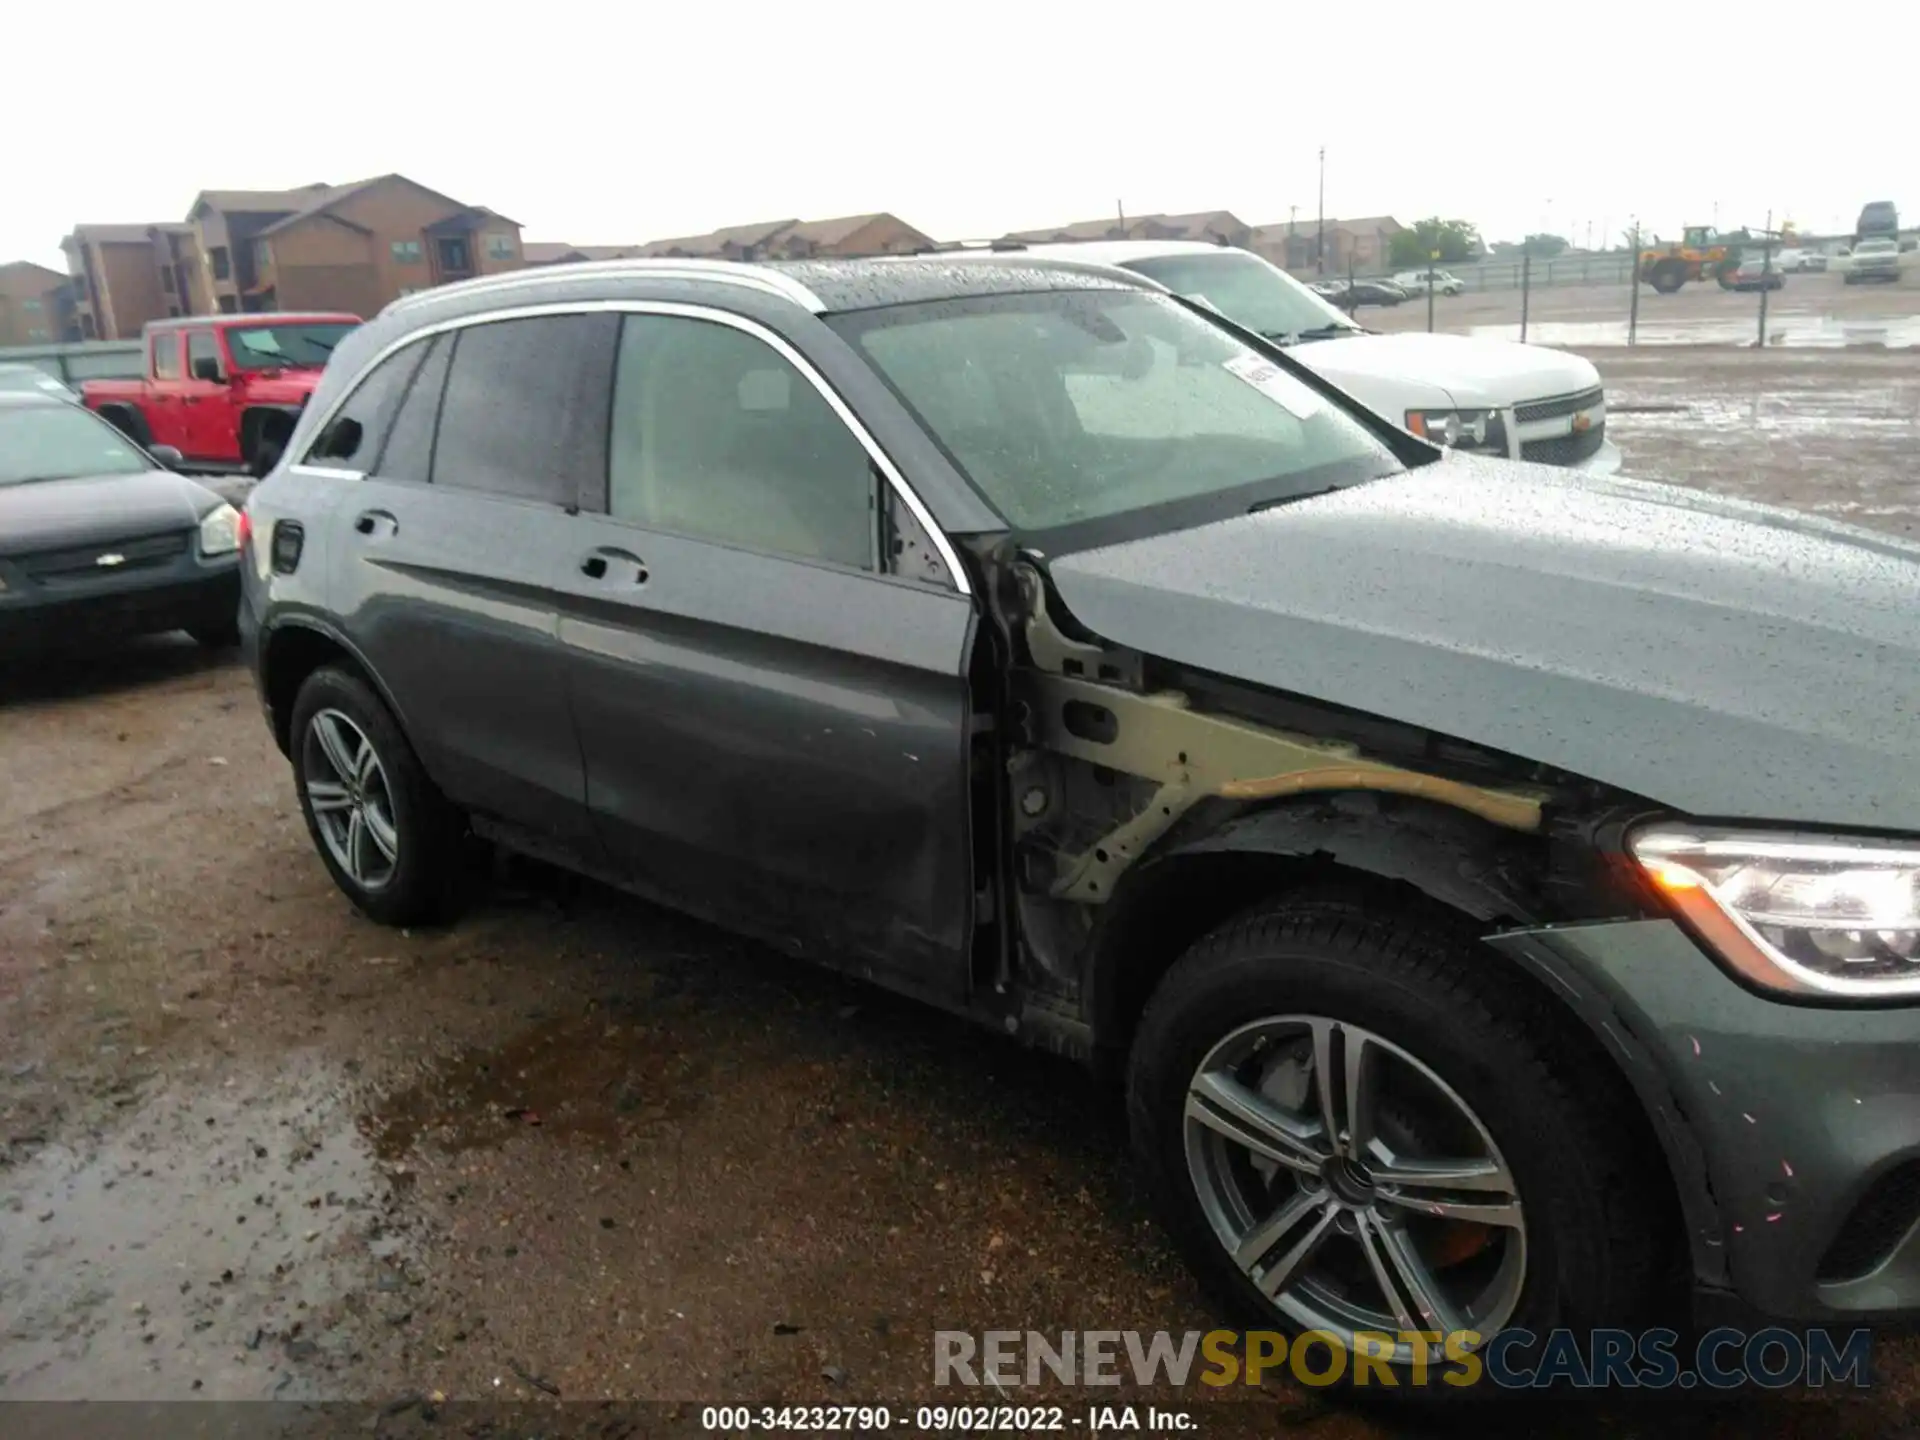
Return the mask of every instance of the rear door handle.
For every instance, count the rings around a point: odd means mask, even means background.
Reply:
[[[580,566],[581,572],[591,580],[636,586],[646,584],[650,575],[643,560],[632,552],[616,547],[598,547],[585,557]]]
[[[390,537],[397,533],[398,525],[397,519],[389,512],[382,510],[369,510],[361,513],[355,518],[354,527],[360,535],[383,539]]]

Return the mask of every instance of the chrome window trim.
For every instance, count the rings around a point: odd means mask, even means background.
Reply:
[[[562,315],[608,313],[676,316],[726,325],[762,341],[795,368],[816,390],[855,437],[898,498],[931,537],[959,596],[972,598],[971,582],[948,536],[890,458],[834,388],[790,341],[753,319],[703,305],[673,301],[599,299],[550,302],[464,314],[425,324],[391,341],[359,367],[350,383],[314,424],[306,445],[309,450],[374,369],[405,347],[447,333],[487,323]],[[310,475],[363,479],[365,474],[300,462],[290,467]]]
[[[815,293],[789,275],[749,263],[695,258],[660,260],[637,258],[578,262],[562,265],[530,267],[420,290],[392,301],[379,312],[381,316],[408,312],[436,299],[489,293],[532,285],[549,285],[574,278],[651,278],[697,280],[733,284],[790,300],[815,314],[824,313],[826,305]]]

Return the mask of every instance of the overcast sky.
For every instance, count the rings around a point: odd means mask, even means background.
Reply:
[[[1305,7],[1278,0],[1145,5],[834,0],[808,4],[415,6],[347,0],[182,10],[98,0],[83,11],[17,7],[9,19],[7,187],[0,208],[0,254],[65,268],[57,242],[75,223],[182,220],[197,190],[344,182],[391,171],[521,221],[526,239],[620,244],[756,220],[890,210],[939,238],[978,237],[1114,213],[1230,209],[1250,223],[1314,221],[1319,147],[1326,146],[1326,214],[1466,217],[1493,241],[1547,226],[1581,243],[1641,221],[1671,236],[1686,222],[1761,225],[1769,208],[1808,229],[1848,228],[1864,201],[1885,198],[1920,216],[1920,121],[1908,72],[1920,23],[1909,0],[1860,0],[1851,6],[1686,7],[1663,0]]]

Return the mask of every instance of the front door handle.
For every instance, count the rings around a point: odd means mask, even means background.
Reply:
[[[398,525],[397,519],[389,512],[382,510],[370,510],[361,513],[356,517],[354,528],[361,535],[382,539],[389,538],[397,533]]]
[[[649,578],[649,573],[643,560],[632,552],[616,547],[599,547],[586,556],[580,566],[581,572],[590,579],[618,584],[645,585]]]

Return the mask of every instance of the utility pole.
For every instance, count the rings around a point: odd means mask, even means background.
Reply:
[[[1117,200],[1116,202],[1119,224],[1119,228],[1123,238],[1126,233],[1126,224],[1123,200]]]
[[[1324,192],[1325,168],[1325,148],[1323,144],[1319,150],[1319,172],[1318,219],[1316,245],[1316,272],[1321,275],[1325,274],[1324,259],[1325,217]]]
[[[1763,233],[1763,260],[1759,301],[1757,347],[1764,349],[1767,342],[1767,325],[1769,289],[1771,285],[1773,249],[1773,212],[1769,208]]]

